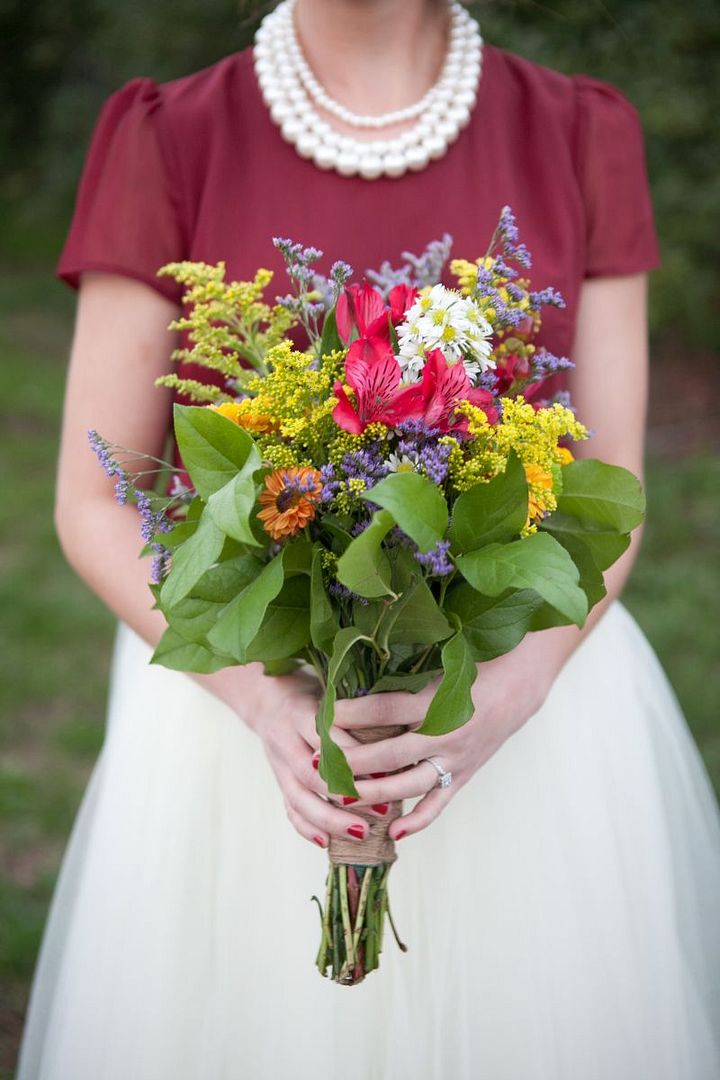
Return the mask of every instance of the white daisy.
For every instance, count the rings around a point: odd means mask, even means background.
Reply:
[[[426,354],[433,349],[440,349],[449,363],[463,361],[469,377],[474,383],[482,372],[495,365],[490,356],[492,349],[492,328],[474,301],[439,284],[420,296],[407,312],[404,320],[397,330],[399,346],[398,360],[403,371],[403,382],[415,382],[421,378]]]

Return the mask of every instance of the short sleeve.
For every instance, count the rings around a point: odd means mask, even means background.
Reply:
[[[177,175],[172,166],[168,136],[164,128],[162,88],[149,77],[138,77],[126,83],[107,98],[95,123],[77,191],[73,216],[54,274],[75,289],[79,287],[82,270],[107,271],[125,275],[146,283],[169,299],[179,301],[183,288],[170,277],[156,277],[156,270],[164,264],[186,258]]]
[[[660,254],[645,160],[644,138],[639,114],[634,105],[613,85],[584,75],[575,75],[576,117],[574,150],[577,174],[585,210],[586,240],[585,277],[626,274],[656,269],[660,264]]]

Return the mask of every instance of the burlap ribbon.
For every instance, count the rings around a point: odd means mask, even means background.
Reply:
[[[398,800],[390,803],[388,813],[381,817],[367,814],[362,807],[352,810],[367,822],[368,830],[364,840],[359,841],[331,835],[328,851],[330,862],[334,864],[375,866],[394,862],[397,858],[394,841],[388,836],[389,826],[402,814],[402,801]],[[408,729],[402,725],[397,725],[359,729],[353,733],[358,742],[366,744],[401,735]]]

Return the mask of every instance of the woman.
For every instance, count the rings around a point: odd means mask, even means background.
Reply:
[[[435,740],[409,733],[364,747],[352,735],[360,728],[397,721],[419,727],[428,696],[392,694],[341,705],[336,730],[356,775],[389,774],[358,783],[363,805],[379,814],[394,797],[421,798],[390,829],[402,841],[393,883],[394,910],[411,950],[403,956],[387,945],[380,973],[350,992],[320,978],[312,966],[318,915],[307,899],[322,883],[324,855],[296,836],[325,848],[331,834],[362,835],[364,818],[329,800],[313,763],[315,685],[299,677],[269,678],[253,665],[195,679],[147,664],[164,622],[151,607],[133,513],[119,508],[85,445],[89,427],[122,445],[160,454],[168,431],[170,396],[151,387],[178,343],[165,329],[179,311],[179,288],[154,270],[172,259],[226,260],[229,278],[247,278],[261,264],[282,272],[269,238],[288,235],[365,270],[450,232],[455,254],[472,258],[484,251],[502,204],[511,203],[534,259],[533,286],[556,285],[568,304],[547,316],[540,340],[576,361],[570,387],[579,413],[595,434],[587,452],[642,474],[647,371],[646,286],[658,258],[637,113],[615,87],[585,76],[568,77],[486,44],[477,64],[466,59],[478,45],[470,26],[454,53],[470,121],[453,141],[452,125],[415,139],[416,115],[390,118],[381,131],[391,150],[365,151],[378,132],[352,116],[383,115],[420,101],[445,67],[449,20],[446,0],[297,0],[262,36],[264,99],[249,49],[168,84],[135,78],[109,97],[95,129],[58,275],[79,290],[58,481],[57,528],[68,560],[120,619],[107,736],[69,843],[36,973],[19,1080],[218,1080],[222,1078],[491,1078],[495,1080],[709,1080],[720,1072],[717,1038],[719,944],[712,914],[720,894],[720,831],[716,806],[699,755],[651,649],[617,599],[635,556],[638,539],[607,575],[608,595],[582,630],[561,628],[530,635],[512,654],[484,665],[475,690],[476,714],[462,730]],[[292,99],[280,75],[298,62],[292,32],[322,90]],[[317,140],[301,143],[292,101],[308,102]],[[455,779],[444,789],[427,758],[431,753]],[[338,134],[354,139],[338,152]]]

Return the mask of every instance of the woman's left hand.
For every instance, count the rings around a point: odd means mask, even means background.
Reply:
[[[353,733],[361,728],[402,725],[408,728],[405,733],[373,743],[357,746],[345,752],[361,798],[352,809],[367,807],[377,812],[379,806],[393,801],[423,796],[414,808],[393,822],[388,833],[394,839],[420,831],[429,825],[468,781],[493,755],[541,706],[552,679],[542,686],[518,660],[517,651],[483,664],[473,688],[474,714],[465,725],[441,737],[418,734],[437,685],[431,686],[416,694],[404,692],[384,693],[337,702],[335,723]],[[429,757],[436,758],[444,770],[452,773],[452,783],[444,789],[438,786],[438,771],[427,761]]]

